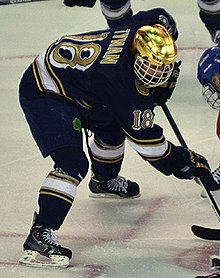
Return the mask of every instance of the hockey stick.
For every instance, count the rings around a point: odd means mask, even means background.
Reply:
[[[220,240],[220,229],[212,228],[203,227],[198,225],[192,225],[191,228],[192,233],[196,236],[203,239],[208,240]]]
[[[0,0],[0,5],[14,4],[25,3],[33,2],[40,1],[46,1],[44,0]]]
[[[185,141],[176,124],[166,104],[163,104],[161,107],[169,122],[178,140],[182,147],[184,147],[188,149],[188,147]],[[206,194],[215,213],[219,221],[220,221],[220,211],[214,199],[212,194],[208,188],[208,185],[204,183],[201,179],[197,178],[196,177],[196,182],[199,183]],[[200,227],[202,226],[193,225],[191,228],[193,233],[197,236],[200,237],[204,238],[205,236],[203,232],[200,231],[207,231],[205,230],[209,228]],[[220,229],[219,231],[219,238],[220,236]]]

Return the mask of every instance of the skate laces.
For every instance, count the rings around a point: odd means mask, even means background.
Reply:
[[[126,178],[123,177],[118,175],[117,177],[108,181],[107,180],[107,185],[110,190],[115,191],[127,193],[128,186],[128,182],[127,182]]]
[[[217,169],[212,172],[212,175],[217,184],[219,184],[220,182],[220,165]]]
[[[55,246],[59,246],[60,244],[57,237],[54,233],[52,229],[50,228],[44,228],[42,237],[45,242]]]

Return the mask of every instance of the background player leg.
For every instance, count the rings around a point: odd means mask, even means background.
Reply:
[[[92,165],[92,170],[93,174],[89,184],[89,188],[92,193],[90,196],[95,197],[132,198],[136,198],[140,196],[140,192],[139,185],[135,182],[129,180],[119,175],[124,156],[124,147],[125,136],[121,129],[108,112],[105,107],[94,112],[90,115],[89,128],[94,134],[90,146],[88,148]],[[92,125],[94,121],[96,125]],[[86,145],[90,145],[88,141]]]

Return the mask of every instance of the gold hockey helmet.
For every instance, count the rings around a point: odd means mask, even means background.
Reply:
[[[134,37],[132,44],[132,51],[135,56],[135,60],[134,69],[136,76],[148,87],[154,87],[159,86],[166,82],[170,76],[172,72],[174,64],[175,59],[177,55],[177,49],[174,40],[171,35],[165,27],[159,24],[156,24],[152,26],[147,25],[140,27],[137,31]]]

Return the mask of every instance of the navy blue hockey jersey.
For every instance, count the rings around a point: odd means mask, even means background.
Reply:
[[[130,18],[122,25],[114,28],[81,34],[64,36],[53,43],[40,55],[33,61],[33,70],[38,88],[41,93],[53,93],[58,94],[72,100],[89,109],[99,105],[106,106],[108,110],[117,121],[124,131],[132,146],[135,150],[148,160],[154,160],[158,157],[165,156],[169,153],[168,143],[163,135],[162,129],[153,123],[154,115],[153,111],[154,107],[153,100],[153,96],[148,94],[148,90],[136,79],[133,68],[134,62],[134,58],[131,52],[131,43],[138,28],[144,25],[153,25],[158,23],[164,25],[173,36],[176,41],[178,34],[174,20],[164,9],[158,8],[147,11],[140,12]]]

